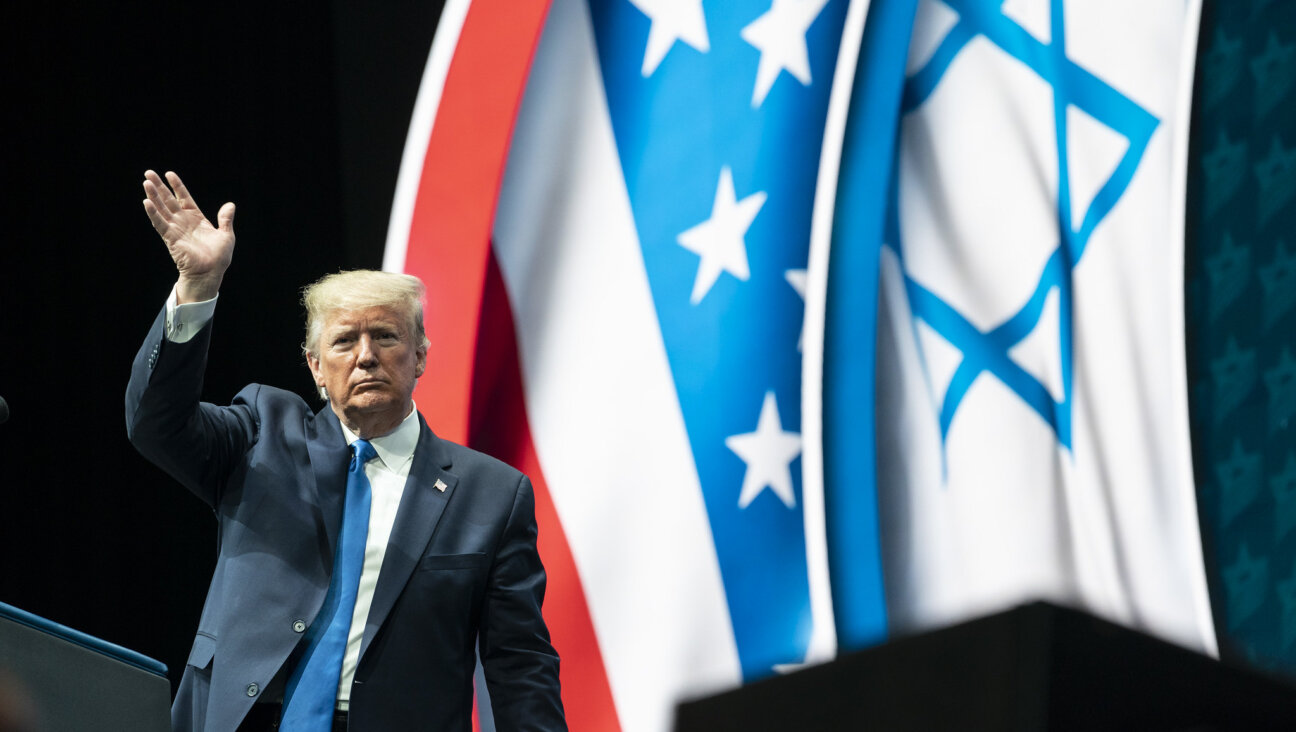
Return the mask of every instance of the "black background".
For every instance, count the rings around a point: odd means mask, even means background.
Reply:
[[[225,404],[245,384],[257,380],[311,395],[311,384],[300,354],[302,312],[297,300],[299,287],[332,270],[380,266],[393,189],[409,118],[440,10],[440,2],[296,4],[183,2],[174,4],[53,4],[33,7],[0,21],[3,86],[3,169],[6,179],[0,223],[0,389],[12,413],[0,431],[0,601],[158,658],[170,667],[173,684],[182,672],[215,557],[215,523],[210,510],[141,458],[124,437],[123,396],[132,357],[174,282],[174,267],[141,208],[144,169],[178,171],[210,218],[227,199],[237,203],[235,259],[222,288],[204,397]]]

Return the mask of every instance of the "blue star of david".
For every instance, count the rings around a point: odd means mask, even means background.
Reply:
[[[1051,43],[1041,42],[1002,13],[998,3],[973,0],[942,0],[959,14],[959,20],[946,34],[926,64],[906,80],[901,114],[913,112],[927,100],[959,53],[976,37],[985,38],[1051,85],[1059,180],[1056,211],[1059,243],[1042,268],[1036,287],[1021,309],[996,326],[984,332],[950,304],[905,274],[905,285],[914,318],[923,320],[964,355],[951,380],[940,408],[941,437],[944,444],[956,412],[974,381],[984,372],[998,379],[1053,428],[1060,445],[1071,450],[1073,270],[1083,255],[1092,232],[1125,193],[1159,120],[1066,56],[1063,0],[1051,0]],[[1089,204],[1078,227],[1073,225],[1068,164],[1066,109],[1073,105],[1129,140],[1127,151]],[[1037,327],[1048,295],[1058,290],[1062,401],[1056,401],[1045,385],[1010,358],[1007,352]],[[892,185],[886,234],[903,260],[898,218],[898,186]]]

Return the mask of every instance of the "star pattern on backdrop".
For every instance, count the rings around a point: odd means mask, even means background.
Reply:
[[[1268,396],[1268,411],[1271,432],[1287,427],[1289,421],[1296,413],[1296,359],[1293,358],[1289,347],[1284,346],[1281,351],[1277,363],[1263,373],[1263,379]]]
[[[811,73],[806,40],[807,31],[826,4],[828,0],[774,0],[771,8],[741,30],[741,38],[761,52],[752,99],[752,107],[760,107],[781,72],[786,71],[804,85],[811,84]]]
[[[747,464],[738,504],[739,508],[746,508],[767,487],[790,509],[796,505],[792,482],[791,463],[801,453],[801,439],[799,434],[783,431],[774,392],[770,391],[765,395],[755,431],[727,437],[724,444]]]
[[[650,77],[677,41],[682,41],[703,54],[711,50],[701,0],[629,0],[632,4],[651,20],[651,26],[645,50],[641,72],[644,77]]]
[[[1204,92],[1203,97],[1207,106],[1212,105],[1225,97],[1234,86],[1243,66],[1242,42],[1240,38],[1230,38],[1222,28],[1217,28],[1214,34],[1208,52],[1204,54],[1201,63]]]
[[[1247,451],[1239,439],[1234,441],[1232,450],[1228,458],[1216,460],[1214,471],[1217,482],[1221,487],[1219,513],[1226,523],[1243,513],[1259,495],[1262,487],[1262,456],[1257,452]]]
[[[1252,557],[1246,542],[1240,545],[1236,560],[1222,571],[1228,596],[1228,623],[1231,628],[1237,627],[1255,612],[1262,602],[1269,575],[1268,559],[1261,557]]]
[[[702,0],[611,0],[589,4],[603,86],[649,287],[709,523],[744,681],[767,677],[777,666],[804,661],[809,648],[812,619],[800,466],[802,356],[800,342],[805,307],[798,274],[808,263],[815,187],[838,52],[849,4],[824,0]]]
[[[1208,258],[1211,312],[1213,316],[1217,316],[1224,311],[1245,292],[1251,269],[1250,248],[1246,246],[1236,246],[1229,231],[1222,236],[1219,248]]]
[[[1253,387],[1257,376],[1257,354],[1255,348],[1241,348],[1235,339],[1230,338],[1224,352],[1210,362],[1209,367],[1215,386],[1215,419],[1222,419],[1240,404]]]
[[[1296,570],[1289,577],[1276,583],[1275,592],[1281,607],[1281,631],[1282,645],[1286,647],[1291,645],[1296,638]]]
[[[1241,140],[1235,141],[1231,139],[1225,130],[1221,129],[1212,148],[1202,156],[1202,172],[1206,194],[1206,205],[1208,212],[1213,212],[1221,208],[1236,192],[1244,179],[1248,145]]]
[[[1259,275],[1266,292],[1296,284],[1296,255],[1288,253],[1285,240],[1279,239],[1274,244],[1274,255],[1270,261],[1259,269]]]
[[[1281,472],[1271,472],[1268,484],[1270,495],[1273,501],[1274,536],[1276,541],[1281,541],[1296,525],[1296,451],[1288,451],[1284,465]]]
[[[1296,385],[1296,362],[1289,349],[1284,347],[1280,354],[1278,363],[1271,369],[1264,373],[1264,380],[1271,399],[1281,397],[1291,392]]]
[[[1296,305],[1296,257],[1287,252],[1286,244],[1281,238],[1275,242],[1273,257],[1257,270],[1262,287],[1264,303],[1264,324],[1266,328],[1276,322]]]
[[[1288,93],[1296,79],[1296,43],[1280,43],[1276,34],[1271,31],[1264,53],[1251,59],[1250,68],[1256,83],[1255,109],[1257,117],[1262,117],[1277,106]]]
[[[1204,5],[1198,32],[1209,43],[1200,60],[1192,103],[1192,126],[1188,174],[1189,183],[1185,254],[1186,331],[1189,335],[1188,370],[1195,380],[1188,392],[1190,414],[1200,415],[1191,428],[1194,457],[1210,467],[1196,475],[1203,534],[1208,537],[1206,559],[1222,657],[1290,676],[1296,673],[1296,445],[1296,259],[1289,232],[1296,228],[1296,62],[1296,39],[1286,32],[1296,21],[1296,4],[1268,2],[1232,4],[1215,0]],[[1261,578],[1259,559],[1269,561],[1269,579],[1264,582],[1244,582],[1248,570]],[[1212,243],[1227,239],[1228,256],[1218,257]]]
[[[1258,186],[1258,223],[1263,224],[1274,214],[1281,210],[1296,193],[1296,146],[1285,148],[1276,134],[1271,140],[1267,156],[1254,165],[1253,170]]]
[[[1263,86],[1285,86],[1293,73],[1292,65],[1296,62],[1296,44],[1290,43],[1281,43],[1275,33],[1271,32],[1268,36],[1267,43],[1263,53],[1251,60],[1250,67],[1258,83]]]
[[[678,235],[677,241],[684,248],[698,255],[700,259],[690,301],[694,306],[703,300],[723,271],[744,282],[750,277],[745,238],[745,234],[767,199],[765,192],[756,192],[737,201],[731,169],[725,165],[721,171],[710,218]]]

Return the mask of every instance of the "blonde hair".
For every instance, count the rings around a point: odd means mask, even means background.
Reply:
[[[319,339],[325,322],[329,315],[337,311],[359,310],[371,307],[386,307],[405,315],[409,335],[421,346],[429,346],[430,342],[424,332],[423,311],[424,286],[418,278],[411,275],[371,270],[351,270],[327,275],[302,289],[302,303],[306,311],[306,338],[302,346],[304,353],[317,356]]]

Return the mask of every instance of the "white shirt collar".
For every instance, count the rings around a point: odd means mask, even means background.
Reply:
[[[419,438],[420,431],[416,405],[413,405],[410,412],[393,432],[369,440],[382,463],[390,470],[399,473],[412,458]],[[345,424],[339,421],[348,446],[359,438]]]

